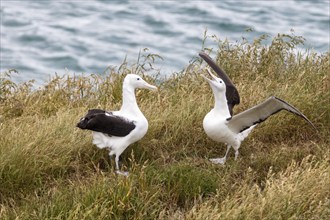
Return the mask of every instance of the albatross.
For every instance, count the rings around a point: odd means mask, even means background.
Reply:
[[[237,159],[241,142],[247,137],[254,127],[264,121],[271,116],[283,110],[285,110],[299,116],[305,120],[315,129],[316,129],[312,122],[295,107],[283,100],[274,96],[270,97],[260,104],[255,106],[236,115],[233,115],[233,109],[235,105],[239,104],[240,100],[239,94],[236,88],[224,71],[204,52],[200,52],[199,54],[217,74],[220,77],[214,76],[208,68],[206,69],[211,79],[203,75],[202,76],[209,84],[212,90],[214,96],[215,102],[214,108],[204,117],[203,124],[204,130],[208,137],[217,142],[221,142],[227,144],[227,149],[224,157],[210,159],[211,162],[217,164],[224,164],[226,160],[229,151],[232,146],[235,151],[235,160]]]
[[[142,88],[152,90],[157,90],[157,87],[149,84],[138,75],[134,74],[128,74],[125,78],[123,82],[122,105],[119,111],[107,111],[99,109],[90,109],[84,117],[78,122],[77,127],[93,131],[93,143],[99,148],[108,148],[110,158],[115,154],[116,173],[118,174],[127,176],[129,172],[121,172],[119,166],[119,158],[122,153],[128,146],[142,138],[147,133],[148,127],[148,122],[138,106],[135,95],[135,89]]]

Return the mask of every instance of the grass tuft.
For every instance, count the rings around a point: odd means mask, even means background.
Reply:
[[[54,76],[44,87],[36,89],[33,81],[17,84],[10,78],[16,72],[12,69],[0,75],[0,219],[275,219],[326,219],[330,214],[329,167],[330,121],[330,52],[319,54],[312,51],[297,52],[296,47],[303,42],[303,38],[292,34],[275,36],[269,45],[261,44],[266,36],[261,36],[252,42],[244,41],[234,43],[220,40],[216,61],[228,74],[239,90],[242,103],[233,110],[236,114],[274,95],[287,101],[303,112],[317,126],[317,133],[301,118],[282,112],[273,116],[254,130],[241,146],[239,159],[235,161],[231,152],[225,166],[211,164],[207,158],[221,156],[225,153],[226,147],[207,138],[202,127],[203,116],[212,108],[214,102],[209,85],[199,76],[206,65],[196,59],[186,70],[163,79],[157,74],[153,76],[143,75],[147,70],[154,69],[153,62],[161,57],[155,54],[141,55],[136,64],[129,66],[125,61],[117,70],[109,68],[107,74]],[[107,151],[98,149],[93,145],[90,132],[79,130],[75,126],[79,119],[90,108],[118,109],[121,105],[122,81],[127,73],[139,73],[151,83],[159,86],[159,92],[137,91],[137,99],[140,107],[149,121],[149,131],[143,139],[129,147],[122,155],[122,165],[131,172],[128,178],[115,175],[113,161],[109,160]]]

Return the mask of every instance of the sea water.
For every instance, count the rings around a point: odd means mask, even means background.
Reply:
[[[118,0],[112,1],[84,0],[1,0],[1,43],[0,66],[1,72],[11,69],[15,69],[20,73],[12,75],[15,81],[24,81],[36,78],[38,82],[48,80],[50,75],[70,73],[103,73],[107,67],[119,67],[126,58],[129,63],[137,62],[139,52],[146,48],[150,49],[146,53],[156,53],[164,58],[156,63],[162,75],[180,71],[196,56],[203,46],[204,33],[207,29],[207,35],[215,35],[222,40],[239,41],[244,37],[250,40],[262,34],[268,34],[273,37],[279,33],[291,34],[290,30],[294,28],[294,33],[306,38],[304,48],[314,50],[321,53],[329,50],[329,1],[300,0],[246,1],[176,1]],[[208,39],[204,46],[217,48],[214,40]],[[253,28],[252,32],[245,31]]]

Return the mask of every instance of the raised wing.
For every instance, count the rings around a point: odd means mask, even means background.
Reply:
[[[136,127],[133,121],[130,121],[122,117],[114,115],[110,112],[107,112],[103,110],[99,109],[93,109],[89,110],[85,117],[82,118],[77,125],[78,128],[91,130],[104,133],[109,135],[110,136],[115,136],[122,137],[127,135]]]
[[[282,110],[286,110],[299,116],[306,120],[310,124],[316,129],[316,128],[310,120],[297,109],[293,106],[283,100],[276,97],[269,97],[266,101],[234,116],[230,119],[229,119],[227,124],[230,129],[235,133],[239,133],[247,129],[253,125],[260,123],[264,121],[269,117],[274,114]]]
[[[228,107],[231,115],[233,115],[233,107],[238,104],[240,103],[240,97],[238,91],[230,79],[224,71],[214,62],[210,56],[203,52],[200,52],[199,55],[201,57],[205,60],[208,64],[218,75],[225,83],[226,85],[226,95]]]

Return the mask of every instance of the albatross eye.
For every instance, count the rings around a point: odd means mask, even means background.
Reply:
[[[137,80],[140,80],[140,78],[137,78]]]

